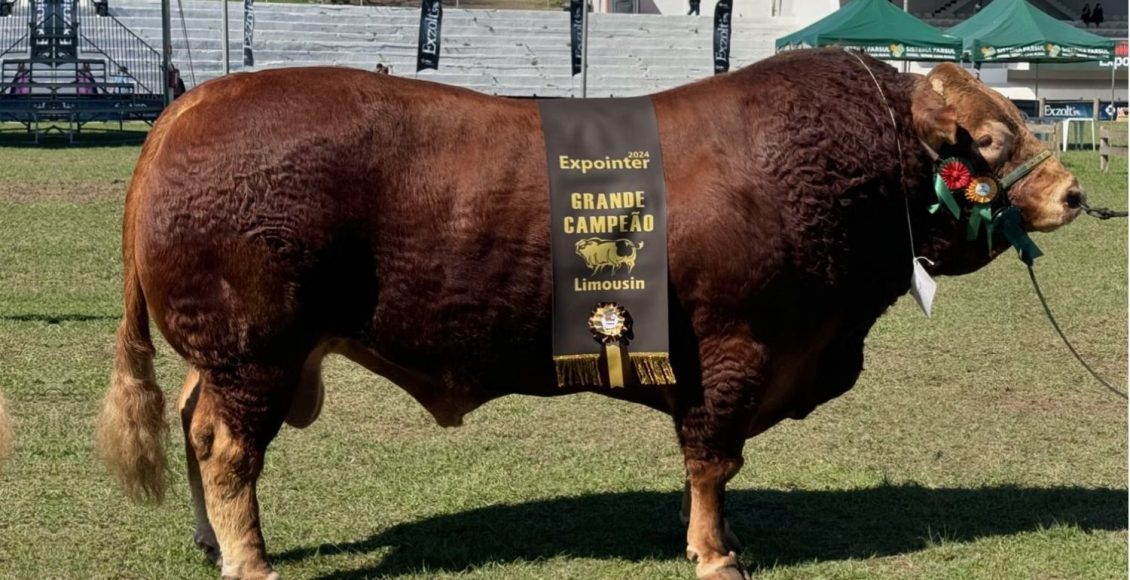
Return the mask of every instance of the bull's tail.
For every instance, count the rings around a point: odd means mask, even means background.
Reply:
[[[154,350],[150,335],[147,307],[134,259],[132,235],[128,208],[126,233],[123,237],[123,252],[125,276],[124,293],[124,315],[119,327],[110,388],[106,396],[98,427],[97,437],[99,450],[113,473],[123,484],[128,495],[135,501],[162,501],[166,483],[166,462],[164,446],[167,436],[163,393],[156,382],[153,364]]]

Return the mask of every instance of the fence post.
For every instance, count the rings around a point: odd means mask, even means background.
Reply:
[[[1099,149],[1099,143],[1096,137],[1096,127],[1097,127],[1101,116],[1100,107],[1100,101],[1098,98],[1094,98],[1092,102],[1092,108],[1093,112],[1091,130],[1091,150],[1094,151]]]

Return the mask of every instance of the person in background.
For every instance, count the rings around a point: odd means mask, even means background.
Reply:
[[[9,94],[22,95],[27,95],[31,93],[31,74],[24,63],[18,63],[17,70],[13,78],[12,86],[9,90]]]
[[[689,4],[690,8],[687,15],[700,15],[700,6],[701,0],[689,0]]]
[[[982,4],[979,1],[975,3],[974,8],[974,14],[979,13],[982,8]]]
[[[128,74],[127,66],[119,65],[116,74],[111,78],[111,82],[119,86],[114,87],[113,92],[117,94],[131,94],[133,91],[133,83],[131,78]]]
[[[171,65],[168,74],[168,83],[169,87],[172,91],[173,98],[174,100],[186,92],[186,87],[178,67]]]
[[[89,63],[84,63],[81,68],[76,74],[76,82],[77,86],[76,91],[78,95],[92,95],[97,94],[96,80],[91,70]]]
[[[1089,3],[1088,3],[1083,6],[1081,14],[1081,19],[1085,26],[1085,27],[1089,27],[1092,17],[1091,7]]]
[[[1104,21],[1104,13],[1103,8],[1101,2],[1095,4],[1095,6],[1091,14],[1091,20],[1097,27],[1101,26]]]

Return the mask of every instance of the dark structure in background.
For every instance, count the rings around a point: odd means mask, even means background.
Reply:
[[[160,53],[111,15],[107,0],[81,4],[74,0],[0,0],[0,122],[21,122],[35,139],[48,134],[58,134],[72,138],[90,122],[121,122],[137,120],[151,122],[163,111],[165,82]]]

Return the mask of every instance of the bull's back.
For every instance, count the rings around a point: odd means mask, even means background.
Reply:
[[[183,96],[160,119],[145,146],[129,195],[126,231],[135,227],[135,258],[157,322],[174,346],[196,364],[206,364],[259,344],[292,343],[303,349],[324,334],[363,334],[377,326],[397,344],[430,343],[413,334],[424,328],[465,334],[475,323],[507,324],[499,310],[516,301],[534,310],[548,305],[548,209],[544,195],[544,157],[534,104],[489,97],[468,91],[346,69],[289,69],[228,77],[207,83]]]

